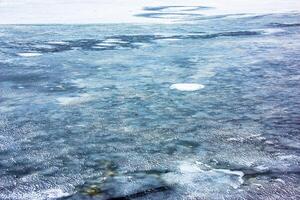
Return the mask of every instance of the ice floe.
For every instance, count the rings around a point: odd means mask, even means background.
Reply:
[[[70,194],[66,192],[65,192],[61,189],[57,188],[59,189],[49,189],[42,192],[48,197],[46,198],[55,199],[65,197],[70,196]]]
[[[170,89],[175,89],[181,91],[196,91],[204,88],[204,85],[200,84],[190,83],[178,83],[176,84],[172,84],[170,87]]]
[[[177,170],[174,172],[169,172],[162,176],[165,182],[170,185],[176,185],[181,187],[190,192],[192,191],[198,193],[201,191],[211,192],[225,189],[236,189],[240,187],[244,182],[243,178],[244,174],[242,171],[234,171],[227,169],[215,169],[210,166],[200,162],[183,161],[178,164]]]
[[[43,55],[41,53],[33,52],[25,52],[23,53],[18,53],[19,56],[24,57],[35,57]]]

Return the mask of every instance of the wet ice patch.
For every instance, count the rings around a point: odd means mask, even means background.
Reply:
[[[0,198],[3,199],[14,199],[25,200],[29,199],[34,200],[55,199],[57,199],[67,197],[72,195],[72,193],[67,192],[60,188],[39,189],[38,188],[39,186],[37,185],[35,186],[37,187],[34,191],[32,190],[28,190],[27,192],[25,188],[23,188],[23,190],[25,189],[25,191],[19,191],[21,189],[19,188],[15,190],[15,193],[11,194],[7,194],[3,193],[2,195],[0,192]]]
[[[97,43],[96,46],[104,46],[107,47],[105,46],[111,47],[109,46],[114,46],[117,44],[111,43]]]
[[[75,105],[79,104],[86,103],[94,99],[94,97],[89,94],[81,94],[81,95],[73,97],[61,97],[57,98],[57,100],[60,105],[67,106]]]
[[[66,45],[70,43],[63,41],[51,41],[49,42],[48,43],[48,44],[61,45]]]
[[[175,89],[181,91],[196,91],[204,88],[204,85],[200,84],[190,83],[178,83],[176,84],[172,84],[170,87],[170,89]]]
[[[128,43],[120,39],[116,38],[110,38],[108,39],[107,39],[99,43],[97,43],[91,48],[98,49],[109,49],[113,48],[113,49],[122,47],[122,46],[127,44]]]
[[[182,39],[177,38],[166,38],[161,40],[166,41],[178,41]]]
[[[267,29],[257,30],[260,31],[265,35],[270,35],[280,33],[282,33],[286,31],[280,28],[269,28]]]
[[[18,53],[19,56],[24,57],[35,57],[43,55],[41,53],[33,52],[25,52],[23,53]]]
[[[231,137],[226,139],[228,141],[238,142],[253,141],[262,141],[266,139],[265,137],[264,137],[260,134],[250,134],[248,135],[236,135],[235,137]]]
[[[211,171],[215,172],[220,175],[233,176],[236,181],[237,182],[229,183],[229,184],[232,188],[237,189],[240,185],[244,183],[243,177],[244,175],[245,174],[241,171],[234,171],[226,169],[214,169]]]
[[[61,189],[49,189],[47,190],[46,190],[42,192],[47,198],[54,199],[65,197],[70,196],[70,194],[66,192],[65,192]]]
[[[176,37],[169,37],[161,38],[157,41],[160,42],[174,42],[182,40],[182,39],[175,36]]]
[[[212,193],[217,193],[230,190],[239,188],[242,183],[243,185],[243,179],[244,173],[240,171],[234,171],[226,169],[216,169],[209,166],[205,164],[198,162],[184,161],[179,163],[175,172],[169,172],[162,176],[163,180],[169,185],[174,186],[179,191],[184,193],[188,192],[191,196],[195,197],[204,197]]]
[[[269,167],[268,167],[264,165],[259,165],[253,168],[255,169],[255,170],[259,172],[264,172],[269,170]]]
[[[102,46],[94,46],[91,48],[96,49],[106,49],[106,47]]]
[[[48,44],[37,44],[33,46],[34,48],[39,49],[53,49],[53,46]]]
[[[139,42],[135,42],[131,44],[133,45],[140,48],[146,48],[152,46],[148,43]]]
[[[117,38],[111,38],[104,40],[103,43],[116,43],[123,44],[127,43],[127,42]]]

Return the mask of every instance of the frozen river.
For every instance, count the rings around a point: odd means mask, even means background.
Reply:
[[[198,12],[215,9],[207,6],[148,6],[134,16],[138,19],[167,21],[172,23],[125,24],[65,25],[0,25],[0,199],[164,199],[168,200],[195,199],[298,199],[300,194],[299,184],[300,180],[300,120],[300,15],[296,12],[269,14],[251,14],[247,13],[208,15],[202,15]]]

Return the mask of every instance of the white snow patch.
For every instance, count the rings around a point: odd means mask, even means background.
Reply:
[[[58,103],[61,105],[65,106],[69,106],[76,105],[88,102],[93,100],[95,98],[92,95],[88,94],[81,94],[80,96],[70,97],[61,97],[57,98]]]
[[[169,14],[166,19],[139,17],[136,14],[147,13],[151,13],[154,11],[144,10],[145,7],[174,6],[189,6],[187,7],[171,7],[158,11],[162,13],[168,12],[176,14],[182,12],[192,14],[197,14],[205,16],[211,16],[233,14],[260,14],[298,12],[300,11],[300,5],[299,0],[265,0],[261,1],[247,0],[207,0],[203,1],[193,0],[168,0],[160,1],[138,0],[90,0],[86,1],[78,0],[53,0],[49,1],[33,0],[0,0],[0,24],[81,24],[104,23],[172,23],[174,21]],[[206,9],[192,10],[196,6],[202,6],[211,7],[215,9]],[[176,18],[181,15],[175,15]]]
[[[176,84],[172,84],[170,87],[170,89],[175,89],[181,91],[196,91],[204,88],[204,85],[200,84],[190,83],[178,83]]]
[[[42,192],[46,197],[47,195],[47,198],[51,199],[55,199],[65,197],[70,196],[70,194],[65,192],[61,189],[57,188],[59,189],[49,189]]]
[[[276,28],[269,28],[265,29],[255,29],[252,31],[260,31],[262,34],[267,35],[271,35],[273,34],[285,32],[285,31],[284,29]]]
[[[218,190],[222,190],[228,187],[232,187],[230,188],[237,189],[244,182],[243,178],[244,174],[242,171],[234,171],[227,169],[216,169],[209,166],[200,162],[184,161],[180,162],[176,171],[174,172],[170,172],[162,176],[162,177],[168,184],[173,185],[179,185],[185,188],[189,191],[193,191],[198,192],[205,191],[210,192]]]
[[[98,49],[107,49],[103,46],[94,46],[91,48]]]
[[[33,52],[25,52],[23,53],[18,53],[19,56],[24,57],[35,57],[43,55],[41,53]]]

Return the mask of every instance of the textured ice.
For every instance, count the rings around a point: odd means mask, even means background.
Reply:
[[[245,199],[253,200],[276,199],[296,199],[299,195],[299,162],[299,99],[300,93],[299,74],[300,41],[299,14],[286,13],[267,15],[228,15],[200,18],[190,12],[210,12],[215,9],[166,5],[150,5],[140,13],[188,12],[186,16],[194,24],[130,24],[58,25],[26,26],[14,25],[0,26],[0,199],[76,199],[162,199],[171,200],[194,199]],[[18,53],[38,52],[44,55],[36,58],[19,57]],[[271,29],[283,29],[279,33]],[[97,44],[109,44],[109,46],[97,46]]]

